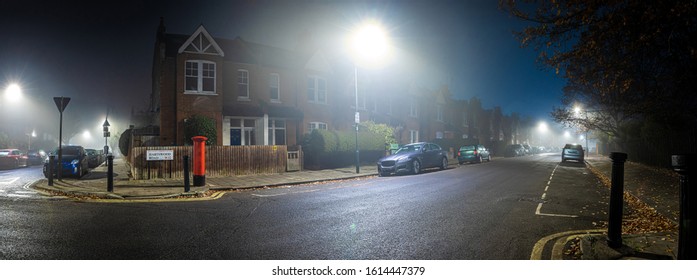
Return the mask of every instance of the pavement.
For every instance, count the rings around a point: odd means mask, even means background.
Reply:
[[[113,192],[107,192],[107,166],[104,164],[94,169],[80,179],[70,178],[55,180],[53,186],[49,186],[46,179],[39,180],[31,187],[45,195],[65,197],[77,200],[93,202],[158,202],[204,200],[218,199],[228,191],[299,184],[377,176],[376,165],[361,166],[360,173],[356,174],[355,166],[342,168],[313,171],[309,170],[272,174],[247,175],[221,178],[206,178],[206,186],[200,187],[191,186],[189,192],[185,192],[183,179],[167,179],[133,180],[129,178],[130,169],[127,162],[122,158],[115,158],[114,163],[114,183]],[[606,229],[601,228],[559,233],[542,238],[534,247],[530,259],[574,260],[579,259],[605,260],[624,259],[677,259],[677,224],[679,205],[678,196],[679,192],[678,177],[673,171],[659,169],[628,161],[625,165],[625,193],[637,198],[659,217],[671,224],[668,231],[654,231],[624,232],[622,236],[623,246],[618,249],[609,248],[606,241]],[[609,187],[611,175],[611,160],[606,156],[591,156],[586,157],[587,166]],[[457,160],[451,160],[450,165],[457,165]]]

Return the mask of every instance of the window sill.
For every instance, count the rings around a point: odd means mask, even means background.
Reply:
[[[184,94],[191,95],[203,95],[214,96],[218,95],[217,93],[213,92],[207,92],[189,91],[184,91]]]
[[[270,102],[272,103],[279,104],[283,103],[279,100],[271,99]]]
[[[248,97],[239,97],[238,96],[237,101],[243,101],[247,102],[252,100]]]

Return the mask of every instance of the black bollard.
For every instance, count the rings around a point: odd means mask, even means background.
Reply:
[[[108,167],[107,172],[107,191],[109,192],[113,192],[113,162],[114,156],[112,155],[108,155],[107,158],[107,163]]]
[[[697,208],[695,204],[695,192],[693,184],[695,169],[690,166],[696,155],[672,155],[672,165],[674,169],[680,176],[680,205],[679,228],[678,253],[677,258],[680,260],[693,260],[697,259],[697,239],[696,232],[694,228],[694,223],[697,216]]]
[[[624,164],[627,158],[627,153],[612,152],[610,155],[612,162],[611,189],[609,211],[608,238],[607,243],[610,248],[618,248],[622,247],[622,227],[623,205],[623,198]]]
[[[190,191],[189,172],[189,165],[188,160],[189,162],[189,157],[185,155],[184,157],[183,155],[183,159],[184,179],[184,188],[185,192],[189,192]]]
[[[47,172],[48,172],[48,186],[53,186],[53,177],[55,169],[55,155],[50,155],[49,158],[49,164]]]

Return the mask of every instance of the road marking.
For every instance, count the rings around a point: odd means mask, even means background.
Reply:
[[[10,179],[7,181],[0,181],[0,184],[11,184],[18,180],[19,178],[20,180],[20,177],[16,177],[12,179]]]
[[[17,197],[28,198],[32,196],[21,194],[15,194],[9,193],[11,194],[7,194],[6,196],[11,197]]]
[[[16,191],[13,193],[24,194],[36,194],[36,192],[30,191]]]
[[[542,213],[541,211],[542,205],[543,207],[544,202],[540,202],[537,207],[535,213],[535,215],[544,216],[559,217],[576,218],[579,216],[575,215],[553,214],[546,213]],[[546,194],[550,186],[553,177],[555,172],[559,166],[559,164],[557,164],[553,170],[551,174],[541,198],[544,201],[546,198]]]

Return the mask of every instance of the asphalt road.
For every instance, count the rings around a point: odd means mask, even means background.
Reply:
[[[318,184],[234,192],[214,201],[197,202],[139,203],[124,204],[82,203],[65,200],[40,200],[0,198],[0,259],[323,259],[335,260],[352,259],[452,259],[462,260],[483,259],[529,259],[534,244],[547,235],[566,231],[594,228],[597,223],[606,220],[607,189],[599,185],[582,163],[559,163],[559,155],[548,155],[495,159],[488,163],[459,166],[442,171],[434,170],[418,175],[375,177]]]
[[[42,198],[35,192],[27,187],[37,180],[43,178],[42,169],[42,165],[34,165],[36,166],[31,166],[14,169],[4,169],[0,170],[0,197],[11,198]]]

